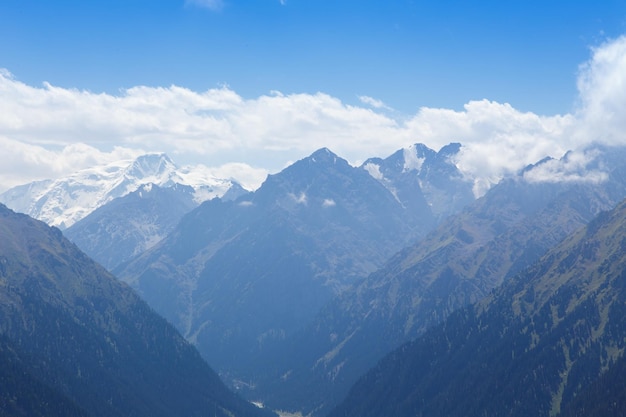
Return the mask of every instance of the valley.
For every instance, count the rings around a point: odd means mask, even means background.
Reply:
[[[619,228],[619,205],[626,197],[626,149],[596,147],[585,152],[595,155],[585,171],[602,172],[602,180],[588,179],[582,170],[577,181],[537,180],[535,174],[549,165],[567,169],[572,153],[557,159],[545,159],[500,182],[478,199],[472,193],[472,185],[453,165],[462,145],[452,144],[437,152],[417,143],[386,158],[372,158],[356,168],[328,149],[321,149],[271,176],[253,193],[240,190],[197,204],[193,187],[177,183],[140,185],[156,174],[136,177],[137,189],[102,204],[63,232],[79,247],[99,261],[178,329],[227,385],[245,399],[285,415],[412,415],[421,413],[496,412],[477,403],[464,405],[471,397],[478,401],[505,375],[481,376],[488,358],[501,358],[504,373],[518,362],[538,367],[546,361],[564,361],[566,368],[555,367],[561,377],[540,382],[542,389],[527,394],[539,401],[533,406],[521,397],[519,411],[553,416],[573,405],[572,379],[581,387],[590,387],[623,356],[619,341],[598,342],[614,324],[614,303],[621,295],[577,295],[588,312],[597,309],[599,315],[583,333],[591,339],[577,339],[538,349],[554,337],[533,327],[552,319],[550,326],[570,335],[570,323],[579,325],[571,303],[561,306],[550,300],[570,287],[565,266],[555,266],[558,275],[542,264],[557,256],[561,262],[580,255],[566,253],[590,244],[573,244],[601,227]],[[462,391],[457,410],[436,402],[439,395],[450,397],[458,384],[468,384],[467,377],[486,380],[484,391]],[[594,256],[608,269],[618,264],[619,248],[609,243]],[[442,389],[418,395],[434,400],[419,406],[398,385]],[[591,361],[573,344],[595,346],[601,342],[600,366],[582,365]],[[447,361],[450,365],[440,368],[420,364],[424,361]],[[504,407],[513,399],[504,396],[492,407]],[[509,341],[501,335],[519,333],[523,339]],[[606,213],[618,206],[609,227]],[[498,350],[512,345],[509,359]],[[586,287],[596,289],[605,285],[594,280]],[[499,317],[513,317],[514,324],[490,316]],[[518,394],[521,387],[512,385],[510,390]],[[450,342],[439,348],[442,336]],[[578,268],[573,260],[566,268]]]
[[[626,1],[376,1],[98,0],[82,1],[0,0],[0,417],[626,417]]]

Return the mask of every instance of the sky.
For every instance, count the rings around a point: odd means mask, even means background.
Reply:
[[[497,1],[341,0],[57,0],[1,0],[0,11],[0,192],[19,183],[65,175],[78,169],[147,152],[166,152],[180,165],[206,165],[218,176],[235,178],[249,188],[257,188],[267,173],[272,173],[324,146],[356,165],[372,156],[384,157],[414,143],[423,143],[436,150],[453,141],[465,145],[457,165],[475,182],[478,195],[503,176],[548,155],[558,157],[569,149],[582,149],[591,142],[626,144],[626,11],[626,1],[501,0]]]

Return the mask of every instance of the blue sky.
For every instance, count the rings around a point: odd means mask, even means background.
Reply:
[[[523,164],[596,140],[614,142],[622,118],[601,124],[616,127],[598,131],[604,110],[623,110],[622,58],[626,55],[626,1],[598,1],[502,0],[498,1],[242,0],[92,0],[88,1],[2,0],[0,9],[0,143],[6,160],[16,161],[0,169],[0,191],[23,181],[57,176],[94,163],[151,151],[166,151],[180,164],[203,164],[235,178],[261,178],[325,145],[355,164],[371,156],[384,156],[403,146],[422,141],[435,149],[453,141],[461,141],[469,151],[459,165],[488,185]]]
[[[225,84],[247,98],[277,90],[286,93],[327,93],[353,104],[363,95],[373,97],[402,112],[411,113],[423,106],[459,109],[469,100],[486,99],[509,103],[518,109],[544,114],[569,112],[575,99],[577,66],[589,56],[589,47],[626,31],[626,1],[559,1],[541,0],[458,1],[284,0],[225,0],[221,3],[207,1],[161,0],[54,1],[42,0],[3,0],[0,10],[0,65],[28,84],[40,85],[44,80],[58,86],[109,92],[138,85],[161,86],[178,85],[199,91]]]

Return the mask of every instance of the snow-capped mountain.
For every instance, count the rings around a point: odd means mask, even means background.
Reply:
[[[437,152],[422,144],[415,144],[407,148],[401,149],[385,159],[377,158],[369,158],[361,167],[378,180],[407,208],[412,207],[417,194],[416,189],[421,190],[421,194],[426,200],[435,219],[440,221],[451,215],[456,213],[475,200],[472,190],[473,183],[464,177],[453,161],[462,147],[459,143],[453,143],[443,147]]]
[[[364,170],[351,165],[328,149],[324,148],[269,177],[255,192],[235,200],[215,199],[204,203],[183,217],[171,233],[153,247],[112,271],[121,279],[133,286],[153,308],[173,323],[228,380],[237,385],[237,380],[254,380],[265,368],[266,361],[254,360],[257,356],[269,351],[308,323],[332,297],[379,267],[393,254],[422,236],[436,224],[418,186],[414,191],[413,204],[409,207],[400,203],[381,183]]]
[[[136,190],[142,185],[153,184],[163,187],[170,187],[176,184],[191,186],[194,191],[194,199],[198,204],[211,198],[223,196],[235,184],[230,180],[210,177],[203,173],[177,167],[165,153],[145,154],[133,160],[125,160],[81,170],[64,178],[40,181],[18,186],[8,190],[0,195],[0,201],[12,209],[29,215],[50,225],[65,229],[85,217],[96,209],[116,198],[124,196]]]

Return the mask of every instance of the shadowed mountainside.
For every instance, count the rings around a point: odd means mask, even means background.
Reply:
[[[623,413],[623,393],[615,390],[597,391],[617,376],[612,368],[617,365],[623,368],[623,353],[626,346],[626,244],[626,203],[622,203],[615,210],[601,214],[586,227],[569,237],[545,255],[538,263],[509,281],[481,302],[452,314],[445,322],[426,332],[423,336],[388,355],[355,384],[344,402],[331,413],[331,417],[394,415],[398,417],[436,415],[459,416],[505,415],[510,416],[554,416],[566,409],[565,415],[585,415],[597,406],[602,410]],[[605,399],[601,404],[589,405],[590,398]]]
[[[6,366],[0,368],[0,383],[9,387],[0,398],[4,414],[19,415],[55,414],[59,409],[67,406],[67,415],[112,416],[136,416],[207,415],[207,410],[221,416],[267,416],[271,414],[259,409],[235,396],[201,358],[197,351],[169,324],[154,312],[126,285],[120,282],[63,237],[61,231],[0,206],[0,359]],[[31,401],[49,401],[53,402],[37,404]]]

